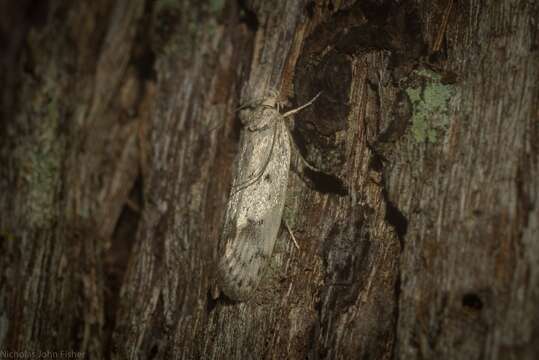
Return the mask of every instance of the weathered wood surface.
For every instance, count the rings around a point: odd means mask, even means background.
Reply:
[[[539,212],[539,117],[538,5],[530,1],[326,1],[181,1],[105,0],[84,2],[56,1],[42,2],[22,1],[19,8],[2,3],[3,83],[0,135],[0,270],[0,348],[12,350],[82,350],[89,358],[140,359],[196,358],[459,359],[536,359],[539,355]],[[215,269],[222,247],[219,238],[241,129],[235,108],[246,98],[276,88],[290,107],[304,103],[322,90],[321,98],[289,124],[302,155],[323,172],[302,171],[297,154],[293,158],[284,215],[301,247],[297,251],[286,231],[282,231],[262,283],[250,301],[238,304],[214,299]]]

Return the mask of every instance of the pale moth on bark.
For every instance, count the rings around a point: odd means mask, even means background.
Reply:
[[[238,154],[236,158],[234,179],[226,211],[221,240],[225,242],[224,251],[218,266],[218,277],[219,287],[229,299],[237,301],[245,301],[250,297],[258,285],[264,269],[272,253],[281,223],[286,194],[290,161],[290,137],[285,118],[312,104],[319,95],[303,106],[283,114],[279,112],[276,92],[272,92],[266,97],[248,102],[240,108],[239,117],[244,128],[241,135]]]

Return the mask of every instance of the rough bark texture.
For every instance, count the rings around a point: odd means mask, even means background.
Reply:
[[[539,52],[538,4],[524,0],[354,1],[350,0],[240,1],[138,0],[24,1],[0,4],[1,63],[0,184],[0,351],[78,351],[93,359],[261,359],[534,359],[539,357],[539,112]],[[321,172],[304,170],[294,150],[284,215],[299,243],[299,251],[283,230],[259,288],[248,302],[236,303],[215,297],[215,269],[223,247],[219,241],[241,126],[235,109],[241,102],[276,88],[291,109],[323,91],[318,100],[289,123],[298,151]]]

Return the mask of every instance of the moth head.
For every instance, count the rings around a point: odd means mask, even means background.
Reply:
[[[269,90],[267,95],[263,100],[262,104],[261,105],[265,107],[275,108],[279,109],[281,107],[282,103],[283,102],[279,100],[279,93],[277,90],[271,89],[273,90]]]
[[[240,110],[250,108],[264,107],[271,108],[275,108],[279,109],[283,103],[279,99],[279,92],[273,89],[266,92],[267,93],[261,97],[255,97],[248,100],[237,109]]]

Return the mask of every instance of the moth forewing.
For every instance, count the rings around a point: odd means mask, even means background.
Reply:
[[[275,107],[263,104],[251,109],[245,109],[240,112],[240,117],[245,127],[241,136],[233,184],[225,215],[225,225],[222,233],[225,249],[218,268],[219,286],[226,296],[233,300],[242,301],[249,298],[258,285],[264,269],[273,250],[280,226],[286,194],[290,161],[290,146],[285,122],[282,116]]]
[[[273,250],[280,226],[285,202],[290,162],[290,137],[284,118],[291,115],[312,104],[320,94],[316,95],[312,100],[300,107],[280,115],[276,93],[272,92],[270,96],[248,102],[241,108],[240,119],[244,127],[240,140],[239,152],[237,157],[233,185],[227,205],[221,241],[224,242],[224,253],[219,262],[218,271],[219,286],[226,296],[233,300],[240,301],[247,300],[258,286],[265,267]]]

